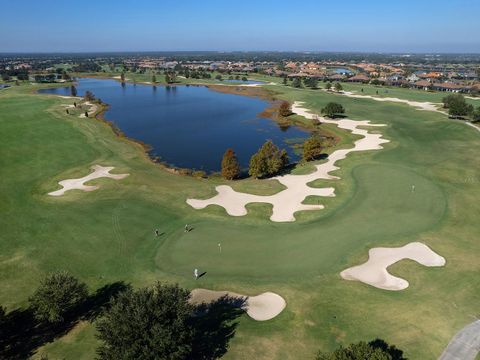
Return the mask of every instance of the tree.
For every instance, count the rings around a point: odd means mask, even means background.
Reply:
[[[190,292],[175,285],[157,283],[151,288],[143,288],[135,291],[130,288],[120,294],[111,302],[111,306],[97,323],[98,337],[102,344],[97,351],[100,359],[143,359],[147,360],[154,359],[182,360],[187,358],[191,352],[194,330],[190,323],[194,307],[189,302]]]
[[[236,155],[232,148],[228,148],[224,154],[221,165],[221,173],[224,178],[228,180],[232,180],[236,178],[240,175],[240,166]]]
[[[342,85],[338,82],[336,82],[334,87],[337,92],[339,92],[343,90],[343,89]]]
[[[302,82],[300,78],[298,77],[294,78],[294,79],[292,83],[292,86],[295,88],[301,88],[302,86]]]
[[[322,113],[331,118],[333,118],[339,115],[340,114],[344,114],[345,112],[345,110],[341,104],[330,102],[322,109]]]
[[[249,80],[248,79],[246,76],[243,76],[241,80],[245,82]]]
[[[71,96],[76,97],[77,95],[77,90],[75,86],[73,85],[72,84],[70,89],[71,91]]]
[[[332,86],[332,85],[329,81],[325,86],[326,90],[331,90]]]
[[[472,120],[474,122],[479,122],[480,120],[480,107],[479,105],[473,113]]]
[[[318,80],[314,77],[308,78],[305,82],[306,85],[313,89],[317,89],[318,87]]]
[[[289,102],[286,101],[282,101],[279,107],[279,115],[283,117],[287,117],[292,114],[291,106]]]
[[[449,115],[453,117],[463,117],[469,115],[473,113],[473,105],[467,103],[463,95],[459,94],[454,94],[446,96],[442,100],[443,104],[445,109],[446,107],[449,111]]]
[[[223,80],[222,75],[219,74],[215,76],[215,79],[221,81]]]
[[[319,352],[316,357],[316,360],[406,360],[403,356],[403,352],[394,346],[390,346],[382,340],[377,339],[368,343],[362,341],[358,343],[348,345],[347,348],[341,347],[330,353]]]
[[[302,159],[305,161],[310,161],[314,160],[319,157],[322,153],[323,149],[323,145],[322,140],[317,134],[314,134],[306,140],[303,145],[303,152]]]
[[[249,167],[249,175],[253,176],[257,178],[273,175],[277,173],[289,163],[288,153],[284,149],[280,150],[271,140],[267,140],[257,152],[251,157]]]
[[[288,84],[288,80],[286,76],[284,76],[283,79],[282,83],[284,84],[282,85],[287,85]]]
[[[125,74],[123,71],[120,76],[121,80],[121,82],[125,82]]]
[[[84,98],[87,101],[93,101],[95,100],[95,96],[91,91],[87,90],[85,93]]]
[[[155,75],[156,74],[152,75],[152,83],[155,84],[156,84],[157,80]]]
[[[43,280],[38,288],[29,300],[30,304],[35,316],[38,320],[53,323],[63,322],[65,315],[72,310],[81,304],[86,300],[88,293],[86,285],[68,273],[63,271],[53,273],[49,275]]]

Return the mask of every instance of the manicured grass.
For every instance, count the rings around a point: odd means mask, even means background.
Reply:
[[[157,280],[178,282],[183,286],[230,290],[253,295],[266,291],[276,291],[288,301],[287,309],[275,319],[262,324],[243,315],[226,359],[289,359],[312,358],[318,349],[331,350],[340,344],[379,337],[402,348],[409,359],[436,359],[455,332],[468,323],[478,311],[480,295],[479,195],[480,137],[478,132],[441,114],[418,111],[406,105],[343,97],[321,91],[299,90],[283,86],[269,86],[282,99],[306,101],[306,106],[318,111],[329,101],[341,102],[352,119],[367,119],[388,125],[379,129],[390,142],[384,150],[350,154],[336,173],[343,180],[314,182],[313,186],[335,186],[337,197],[319,200],[327,206],[325,210],[298,214],[299,221],[292,223],[273,223],[268,220],[270,208],[265,205],[251,205],[252,213],[245,217],[229,217],[222,208],[213,206],[201,211],[190,208],[185,202],[186,198],[211,196],[220,179],[205,180],[174,175],[151,163],[138,145],[116,137],[107,125],[97,120],[68,116],[60,105],[73,102],[53,96],[32,94],[30,85],[0,92],[0,166],[3,171],[0,180],[0,287],[0,303],[10,310],[24,306],[45,273],[64,268],[88,283],[91,290],[121,279],[136,286],[150,285]],[[408,260],[391,266],[391,272],[408,280],[411,287],[399,292],[384,291],[360,283],[343,281],[339,276],[340,270],[366,260],[368,249],[375,246],[399,246],[412,241],[423,241],[448,260],[445,268],[426,268]],[[96,344],[93,325],[82,323],[65,336],[39,350],[53,358],[92,359]],[[132,175],[122,180],[100,179],[91,182],[102,187],[91,193],[73,191],[60,198],[50,198],[44,194],[58,188],[57,180],[86,175],[93,164],[116,167],[114,173],[128,172]],[[235,188],[260,193],[273,193],[280,190],[279,183],[247,179],[234,183]],[[340,146],[347,146],[355,138],[329,127],[343,137]],[[196,267],[208,273],[198,281],[193,280],[192,271]],[[195,230],[184,234],[184,224],[191,224]],[[165,234],[157,238],[152,234],[155,227]]]

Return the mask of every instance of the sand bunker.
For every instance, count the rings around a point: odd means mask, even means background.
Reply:
[[[248,315],[255,320],[262,321],[270,320],[280,314],[286,306],[285,300],[277,294],[270,292],[266,292],[256,296],[248,296],[226,291],[215,291],[204,289],[195,289],[191,291],[190,303],[197,305],[204,303],[209,304],[225,296],[233,298],[243,299],[246,301],[242,303],[242,309],[245,310]]]
[[[88,110],[87,110],[89,118],[90,117],[92,117],[95,113],[97,110],[97,105],[94,104],[87,101],[87,102],[79,105],[84,105],[88,106]],[[78,116],[81,118],[85,118],[85,114],[83,113]]]
[[[293,175],[289,174],[275,177],[268,180],[277,180],[287,188],[271,196],[254,195],[235,191],[229,185],[221,185],[216,187],[217,195],[209,199],[204,200],[192,199],[187,199],[187,203],[195,209],[201,209],[213,204],[224,207],[230,216],[242,216],[247,214],[246,205],[250,203],[268,203],[273,205],[272,221],[279,222],[295,221],[294,212],[305,210],[316,210],[323,209],[324,205],[307,205],[302,203],[307,196],[316,196],[329,197],[334,196],[334,188],[312,188],[307,184],[318,179],[326,179],[330,180],[339,178],[328,173],[338,169],[335,163],[343,159],[352,152],[383,149],[381,145],[390,141],[383,138],[381,134],[373,134],[358,127],[371,126],[385,126],[380,124],[370,124],[369,120],[357,121],[348,119],[334,120],[323,118],[309,112],[301,106],[301,102],[296,102],[292,107],[293,112],[310,119],[318,119],[322,122],[334,124],[340,128],[348,130],[355,134],[363,136],[363,138],[355,141],[353,148],[337,150],[330,155],[326,162],[315,166],[315,172],[305,175]]]
[[[439,112],[439,113],[448,114],[438,108],[444,105],[440,103],[426,102],[413,101],[392,97],[382,97],[367,95],[362,95],[354,92],[346,91],[341,91],[343,92],[338,92],[338,94],[354,98],[362,98],[369,99],[382,102],[387,102],[385,101],[392,102],[403,103],[414,107],[419,110]]]
[[[424,244],[417,242],[412,242],[402,247],[394,248],[373,248],[369,250],[369,257],[368,261],[360,265],[349,268],[341,272],[342,279],[360,281],[380,289],[396,291],[406,289],[409,285],[408,281],[394,276],[388,273],[387,268],[391,265],[403,259],[411,259],[425,266],[432,267],[445,266],[445,259],[441,256],[437,254]]]
[[[67,191],[75,189],[86,191],[92,191],[97,189],[100,187],[96,186],[84,185],[84,183],[94,179],[105,177],[110,178],[117,180],[123,179],[130,174],[112,174],[108,173],[115,167],[104,167],[99,165],[95,165],[90,168],[94,171],[86,176],[81,178],[75,179],[69,179],[60,181],[59,183],[63,188],[59,190],[48,193],[48,195],[55,196],[62,196]]]

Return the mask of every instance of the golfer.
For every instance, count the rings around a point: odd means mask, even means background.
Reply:
[[[198,270],[196,267],[194,270],[194,275],[197,280],[198,278]]]

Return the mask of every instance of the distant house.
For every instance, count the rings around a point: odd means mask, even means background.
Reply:
[[[345,76],[340,74],[335,74],[330,76],[327,78],[331,81],[343,81],[345,78]]]
[[[408,80],[408,81],[413,83],[419,81],[420,79],[420,77],[418,76],[414,73],[412,74],[405,79]]]
[[[446,82],[444,83],[436,83],[432,84],[432,88],[435,90],[439,91],[452,92],[458,93],[459,92],[466,92],[469,90],[466,86],[450,82]]]
[[[357,82],[368,83],[370,80],[371,79],[367,76],[363,74],[358,74],[354,76],[347,79],[347,81],[352,82]]]
[[[414,87],[418,89],[429,90],[432,88],[432,83],[426,80],[421,80],[414,83]]]
[[[285,67],[285,68],[290,70],[294,70],[298,67],[297,66],[294,62],[290,62],[286,64]]]

